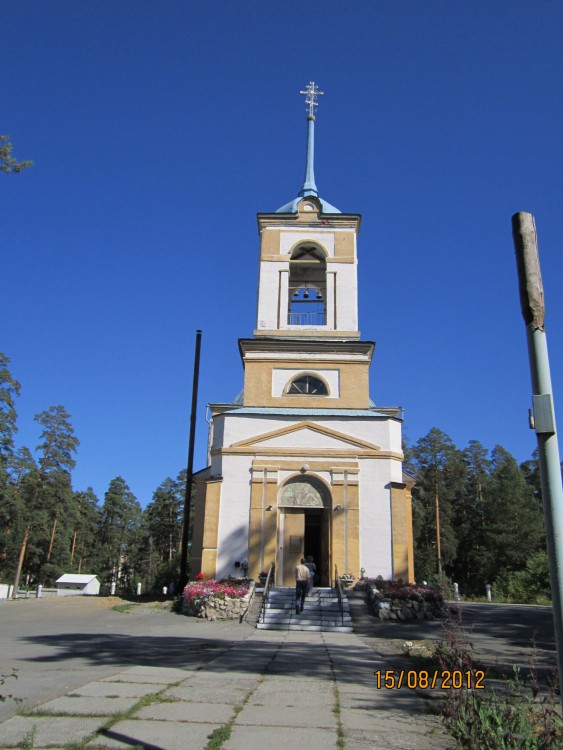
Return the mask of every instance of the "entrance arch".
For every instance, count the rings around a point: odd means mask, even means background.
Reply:
[[[294,568],[302,557],[313,556],[317,571],[315,585],[328,587],[330,579],[330,563],[331,515],[332,499],[329,487],[319,477],[297,475],[287,480],[280,489],[278,497],[278,506],[280,510],[280,532],[278,569],[280,573],[279,585],[290,586],[294,585]]]

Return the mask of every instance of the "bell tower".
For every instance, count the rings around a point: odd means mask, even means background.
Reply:
[[[253,337],[238,339],[244,372],[244,390],[233,403],[210,404],[209,466],[198,473],[191,570],[220,578],[245,570],[254,578],[274,564],[276,585],[292,585],[294,566],[303,555],[314,556],[321,586],[332,585],[336,576],[345,573],[413,580],[413,557],[410,480],[402,475],[401,408],[376,406],[370,398],[369,371],[375,347],[374,341],[362,341],[358,325],[357,242],[361,220],[358,214],[344,213],[319,196],[314,173],[315,110],[322,93],[312,81],[303,92],[308,109],[305,179],[296,197],[272,213],[258,213],[259,249],[259,275],[257,317]]]
[[[314,159],[315,109],[318,105],[317,98],[323,94],[312,81],[303,92],[308,106],[307,130],[306,171],[303,185],[297,197],[271,214],[258,213],[258,227],[261,239],[258,309],[255,337],[279,336],[297,338],[312,337],[358,339],[357,270],[356,239],[359,232],[361,216],[353,214],[344,214],[319,196],[314,175]]]
[[[345,214],[319,196],[314,175],[314,158],[315,110],[318,96],[323,94],[311,81],[304,92],[308,106],[306,164],[305,179],[297,197],[274,212],[257,214],[260,239],[260,259],[257,321],[253,339],[241,339],[239,343],[245,369],[244,406],[283,406],[289,408],[303,406],[341,408],[369,408],[369,368],[374,348],[373,342],[361,342],[358,328],[357,241],[361,217],[355,214]]]

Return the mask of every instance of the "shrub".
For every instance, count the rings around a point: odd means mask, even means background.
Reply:
[[[511,572],[506,572],[495,580],[493,584],[493,591],[496,597],[502,597],[518,603],[532,604],[549,600],[551,596],[547,553],[543,550],[529,556],[524,570]]]
[[[163,587],[167,587],[169,595],[173,593],[170,590],[170,582],[176,583],[179,579],[180,575],[180,554],[171,559],[164,562],[160,565],[157,571],[152,588],[153,591],[159,594],[162,592]]]
[[[443,598],[439,590],[433,587],[416,584],[406,584],[400,581],[394,581],[384,580],[380,578],[365,578],[364,581],[371,585],[375,586],[385,598],[391,599],[404,600],[425,601],[433,603],[441,603]]]
[[[555,750],[563,746],[563,723],[557,711],[557,703],[553,691],[542,697],[538,683],[532,686],[532,695],[520,682],[518,667],[513,667],[514,679],[508,682],[505,691],[498,693],[486,686],[483,690],[470,691],[464,688],[449,691],[444,702],[443,713],[445,727],[449,734],[456,739],[457,747],[473,750]],[[445,633],[445,640],[440,643],[435,653],[441,668],[450,671],[474,672],[475,666],[472,647],[460,619],[451,622]]]

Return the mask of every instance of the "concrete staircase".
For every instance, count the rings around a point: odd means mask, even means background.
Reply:
[[[343,599],[343,612],[341,613],[336,590],[331,588],[315,588],[312,595],[306,597],[304,609],[298,616],[295,612],[295,589],[287,587],[272,587],[269,591],[267,600],[256,625],[257,629],[274,630],[291,630],[325,632],[353,632],[348,601],[345,595]]]

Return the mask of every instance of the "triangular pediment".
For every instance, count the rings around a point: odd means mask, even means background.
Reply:
[[[262,448],[296,447],[325,449],[334,448],[342,448],[381,451],[381,447],[356,437],[313,422],[304,421],[299,423],[249,438],[232,444],[230,448],[248,448],[256,445]]]

